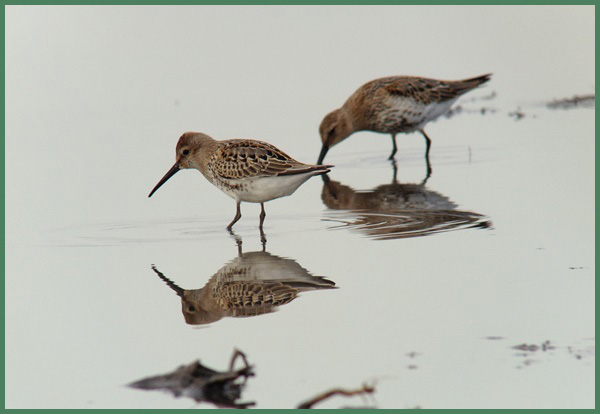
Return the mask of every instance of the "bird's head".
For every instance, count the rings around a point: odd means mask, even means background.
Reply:
[[[321,122],[319,130],[322,142],[322,147],[317,164],[322,164],[324,158],[329,149],[349,136],[353,132],[347,115],[340,108],[327,114]]]
[[[216,142],[211,137],[205,134],[197,132],[185,132],[179,139],[176,148],[176,162],[154,188],[151,192],[148,197],[150,197],[167,181],[181,169],[195,168],[202,171],[204,165],[207,161],[207,157],[210,152],[205,150],[210,146]]]

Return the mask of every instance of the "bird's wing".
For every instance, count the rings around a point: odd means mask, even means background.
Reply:
[[[391,79],[383,84],[387,93],[393,96],[406,97],[411,98],[424,104],[453,100],[464,93],[473,88],[473,85],[458,81],[444,81],[432,79],[415,77],[398,77]]]
[[[252,140],[230,140],[224,142],[216,152],[211,163],[214,172],[220,176],[227,179],[237,179],[255,177],[297,174],[316,170],[325,172],[328,168],[327,166],[316,166],[304,164],[297,161],[274,146],[265,142]]]
[[[250,281],[245,282],[239,281],[225,282],[221,284],[213,291],[218,302],[225,308],[237,310],[238,316],[255,314],[256,310],[262,310],[265,312],[271,312],[273,307],[279,306],[290,302],[297,296],[298,290],[285,284],[274,281],[272,282]]]

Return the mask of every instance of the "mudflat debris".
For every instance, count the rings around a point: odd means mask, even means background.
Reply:
[[[309,400],[302,403],[296,408],[300,409],[310,409],[316,404],[337,395],[344,396],[348,397],[356,395],[370,395],[374,394],[375,390],[374,385],[364,385],[358,389],[350,390],[340,388],[336,388],[325,392],[314,397]],[[358,407],[364,409],[371,409],[375,407]],[[343,407],[347,409],[352,407]]]
[[[549,340],[545,341],[540,345],[523,343],[512,347],[514,349],[527,352],[535,352],[541,350],[545,352],[546,351],[555,349],[555,348],[551,343]]]
[[[221,408],[247,408],[255,404],[254,402],[237,402],[240,398],[248,377],[255,375],[253,369],[248,363],[245,355],[240,350],[234,350],[230,363],[229,370],[223,372],[219,372],[203,365],[198,361],[181,366],[174,371],[166,374],[149,377],[128,384],[129,387],[145,390],[163,390],[171,393],[176,397],[188,397],[199,403],[204,402],[213,404]],[[243,359],[244,367],[234,370],[235,361],[239,358]]]
[[[526,116],[527,115],[523,112],[522,112],[520,108],[517,108],[516,110],[509,113],[508,116],[511,117],[515,118],[516,121],[520,120]]]
[[[595,94],[588,94],[586,95],[576,95],[571,98],[556,99],[546,104],[549,109],[564,109],[587,108],[595,108]]]

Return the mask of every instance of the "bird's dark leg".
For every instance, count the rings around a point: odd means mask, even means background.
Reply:
[[[228,225],[226,229],[231,231],[232,227],[241,217],[241,213],[240,206],[241,202],[237,200],[236,205],[236,214],[234,218],[230,224]]]
[[[426,149],[425,156],[427,167],[427,175],[426,179],[427,179],[431,176],[432,172],[429,156],[431,144],[431,140],[424,131],[425,130],[420,130],[426,141]]]
[[[260,232],[261,240],[263,251],[265,251],[266,247],[266,238],[265,234],[263,230],[263,225],[266,214],[264,207],[264,203],[261,203],[261,208],[259,228]]]
[[[266,216],[266,213],[264,207],[264,203],[261,203],[261,208],[260,219],[259,228],[261,228],[262,230],[263,226],[264,220]]]
[[[389,157],[388,159],[391,160],[393,159],[395,154],[396,154],[397,150],[396,139],[396,133],[392,134],[392,140],[393,148],[392,152]]]
[[[424,184],[429,179],[432,174],[432,169],[430,163],[429,158],[426,159],[427,168],[427,172],[426,176],[424,180]]]
[[[398,170],[397,163],[395,159],[392,159],[391,162],[393,169],[393,177],[392,184],[397,184],[397,174]]]
[[[267,241],[266,236],[264,232],[262,226],[260,229],[260,236],[261,240],[262,250],[264,253],[266,250],[266,245]]]
[[[238,256],[242,257],[242,240],[240,236],[235,233],[232,229],[230,229],[228,230],[230,234],[234,239],[236,243],[238,250]]]
[[[425,157],[429,163],[429,154],[431,145],[431,141],[430,139],[424,131],[425,130],[420,130],[426,141],[426,150]]]

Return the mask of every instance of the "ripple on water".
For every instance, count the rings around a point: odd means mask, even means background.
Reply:
[[[185,218],[167,218],[148,220],[137,220],[91,223],[52,230],[51,237],[55,240],[51,245],[66,247],[85,247],[114,246],[126,244],[157,243],[197,240],[211,238],[218,232],[224,231],[219,222],[212,217],[189,217]]]
[[[48,235],[51,240],[48,244],[53,246],[66,247],[91,247],[114,246],[130,244],[164,243],[198,241],[214,241],[215,237],[221,236],[228,233],[224,226],[228,221],[222,217],[208,216],[198,216],[200,217],[169,218],[91,223],[51,230]],[[290,228],[286,227],[286,232],[308,231],[305,223],[319,223],[320,215],[308,212],[304,214],[296,214],[292,216],[273,216],[269,217],[270,222],[302,223],[304,224],[300,230],[294,227]],[[257,220],[249,219],[247,221],[239,224],[234,229],[242,234],[247,231],[253,234],[257,231]],[[274,232],[268,234],[276,234],[277,225],[272,225]]]

